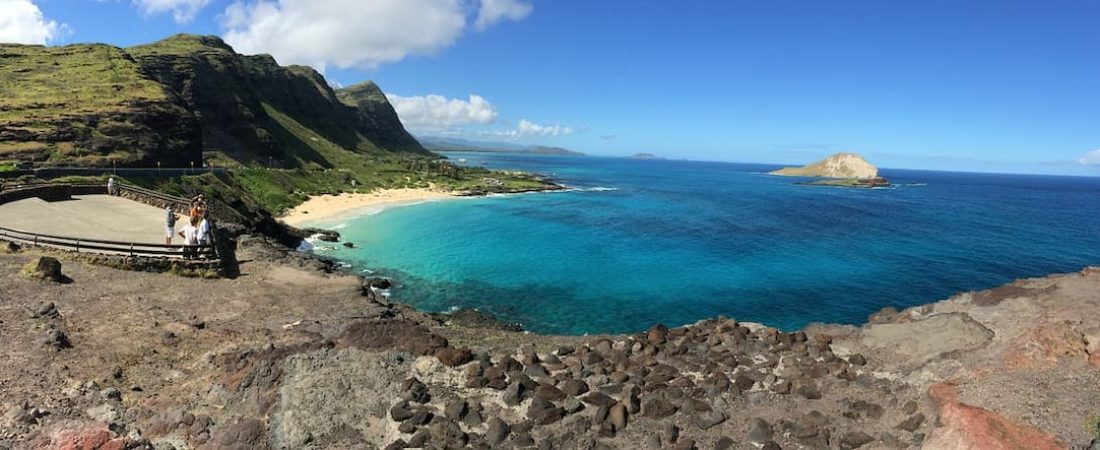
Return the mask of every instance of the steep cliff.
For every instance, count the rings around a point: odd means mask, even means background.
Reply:
[[[319,73],[309,67],[299,66],[282,67],[269,55],[241,56],[216,36],[176,35],[158,42],[130,48],[130,52],[148,75],[179,93],[200,119],[203,151],[243,163],[273,163],[286,167],[332,167],[335,162],[325,152],[327,144],[360,153],[387,151],[429,154],[404,129],[393,110],[375,85],[378,96],[351,105],[342,101]]]
[[[39,165],[120,166],[187,166],[209,160],[231,163],[271,165],[288,168],[327,169],[347,163],[355,154],[372,155],[403,153],[430,155],[405,129],[378,86],[368,82],[336,93],[318,72],[306,66],[280,66],[270,55],[241,56],[217,36],[176,35],[154,43],[125,49],[101,44],[56,47],[0,45],[0,161],[32,161]]]

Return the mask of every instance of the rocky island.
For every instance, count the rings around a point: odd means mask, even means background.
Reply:
[[[812,185],[868,188],[889,186],[889,182],[885,178],[878,176],[878,169],[867,161],[860,155],[853,153],[836,153],[822,160],[800,167],[787,167],[771,172],[770,175],[804,177],[826,178],[826,180],[819,180],[806,183]]]

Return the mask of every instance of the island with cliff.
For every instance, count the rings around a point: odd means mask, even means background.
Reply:
[[[836,153],[816,162],[800,167],[786,167],[770,172],[770,175],[801,177],[825,178],[805,183],[809,185],[863,188],[890,187],[889,181],[878,175],[878,169],[867,161],[860,155],[853,153]]]

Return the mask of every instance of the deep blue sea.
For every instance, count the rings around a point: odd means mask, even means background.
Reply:
[[[904,307],[943,299],[961,291],[987,289],[1019,278],[1074,271],[1100,263],[1100,178],[1065,177],[884,170],[880,172],[898,186],[894,189],[870,190],[796,185],[801,179],[763,175],[777,166],[662,160],[449,153],[450,158],[498,169],[517,169],[550,175],[574,191],[440,201],[388,209],[380,213],[317,224],[337,229],[358,247],[319,251],[352,264],[353,269],[392,277],[400,285],[392,291],[393,298],[433,312],[471,307],[542,333],[637,332],[659,322],[673,326],[720,315],[792,330],[812,322],[860,323],[883,306]]]

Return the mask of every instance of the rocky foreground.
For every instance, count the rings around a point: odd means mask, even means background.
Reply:
[[[658,325],[638,335],[585,337],[533,336],[496,327],[466,326],[462,315],[445,321],[372,295],[357,277],[328,273],[326,264],[293,255],[260,239],[241,242],[242,276],[232,280],[204,280],[115,270],[61,257],[64,283],[46,282],[21,272],[42,255],[26,251],[0,253],[0,403],[0,448],[582,448],[1095,448],[1100,402],[1100,269],[1028,280],[903,311],[883,310],[862,327],[822,325],[791,333],[721,317],[674,329]]]

